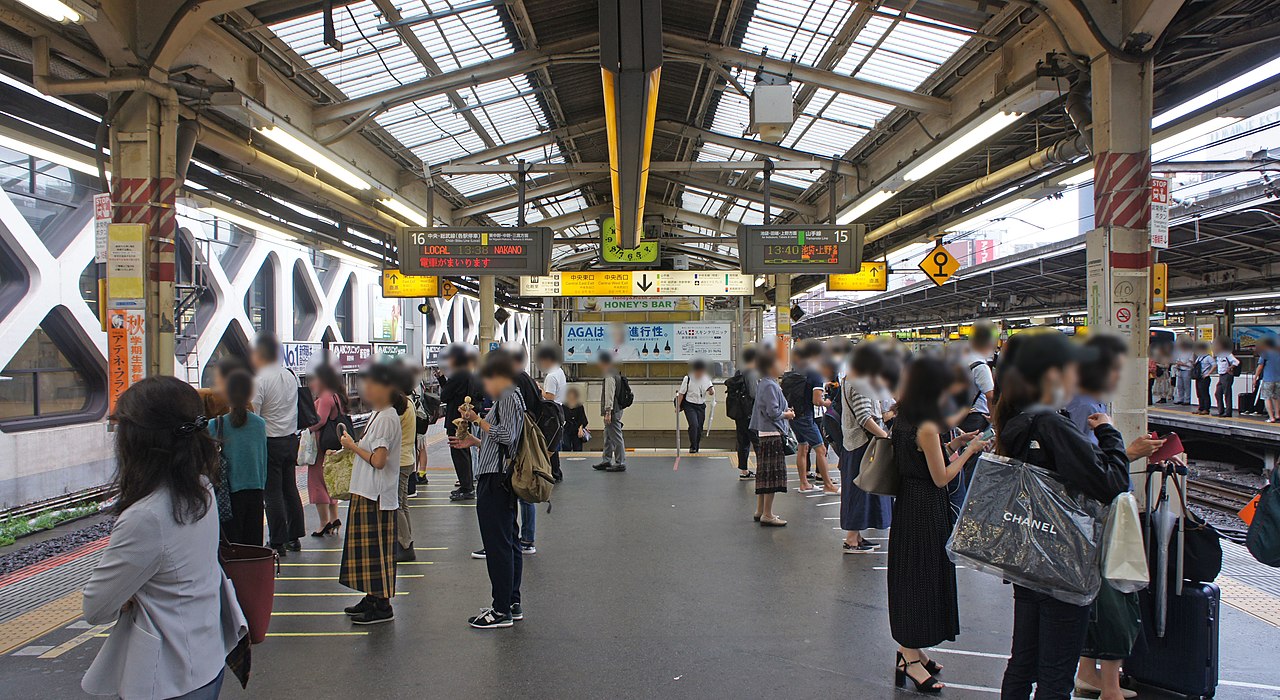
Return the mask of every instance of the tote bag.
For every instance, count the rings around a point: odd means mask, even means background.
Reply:
[[[1006,457],[984,454],[978,460],[965,502],[946,549],[952,561],[965,564],[1073,605],[1089,605],[1097,595],[1102,582],[1100,560],[1106,507],[1084,497],[1075,497],[1046,469]]]
[[[881,496],[898,496],[900,489],[900,477],[895,460],[895,455],[891,438],[872,437],[862,458],[858,474],[853,483],[864,492]]]
[[[1104,532],[1102,575],[1110,586],[1121,593],[1134,593],[1149,586],[1149,572],[1143,535],[1137,503],[1132,493],[1126,492],[1117,496],[1110,505]]]
[[[354,463],[354,452],[345,449],[338,452],[331,452],[325,458],[323,472],[326,488],[332,498],[338,500],[350,500],[350,484]]]
[[[219,546],[218,556],[224,572],[234,585],[236,598],[248,624],[250,641],[255,645],[266,639],[273,607],[275,577],[279,572],[278,557],[275,551],[268,547],[233,543],[223,540]]]

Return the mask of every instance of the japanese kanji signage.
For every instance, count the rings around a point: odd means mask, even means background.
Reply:
[[[863,245],[866,229],[863,224],[839,225],[743,225],[739,230],[739,250],[742,272],[750,274],[772,274],[776,273],[819,274],[854,273],[860,271]]]
[[[95,263],[106,263],[108,256],[108,231],[112,218],[112,204],[110,194],[103,193],[93,195],[94,215],[95,247]]]
[[[883,261],[862,263],[860,271],[852,274],[833,274],[828,276],[827,291],[887,291],[887,263]]]
[[[566,323],[563,328],[563,343],[565,363],[587,363],[596,361],[601,352],[609,352],[617,361],[686,361],[698,358],[712,360],[728,360],[731,356],[731,326],[727,323]]]
[[[110,224],[108,230],[108,250],[107,267],[108,295],[111,302],[116,305],[123,306],[128,305],[141,307],[143,303],[144,289],[145,251],[147,228],[146,224]]]
[[[633,297],[674,296],[750,296],[755,292],[754,277],[736,272],[714,271],[614,271],[558,272],[547,275],[520,277],[520,294],[524,296],[602,297],[620,296]]]
[[[323,344],[316,342],[282,342],[281,347],[281,355],[280,359],[281,365],[299,374],[307,374],[319,363],[319,359],[323,352]]]
[[[435,276],[423,276],[407,275],[396,270],[384,270],[382,276],[382,292],[384,298],[418,298],[433,297],[439,295],[439,278]]]
[[[529,227],[521,228],[499,227],[456,227],[452,228],[403,228],[400,240],[400,272],[411,275],[540,275],[549,272],[552,232],[549,228]]]
[[[145,349],[145,313],[140,309],[109,309],[108,314],[108,383],[109,411],[113,412],[118,399],[124,391],[144,377],[146,364]]]
[[[352,372],[360,370],[373,357],[373,348],[372,344],[348,343],[330,343],[330,358],[333,366],[341,372]]]
[[[1158,177],[1151,177],[1151,201],[1150,226],[1151,247],[1156,248],[1169,248],[1170,182],[1168,178]]]

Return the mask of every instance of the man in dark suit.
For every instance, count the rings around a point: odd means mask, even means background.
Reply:
[[[461,416],[459,409],[470,397],[477,411],[483,397],[483,388],[472,370],[472,358],[463,345],[456,344],[447,349],[443,357],[446,371],[436,374],[441,386],[440,398],[445,407],[444,415],[445,427],[449,434],[453,434],[454,427],[453,420]],[[470,500],[476,497],[472,466],[472,454],[469,448],[451,448],[450,452],[459,486],[449,495],[452,501]]]

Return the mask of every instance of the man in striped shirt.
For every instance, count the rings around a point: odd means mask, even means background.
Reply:
[[[520,599],[520,586],[522,571],[522,554],[518,545],[517,498],[508,486],[507,472],[510,459],[519,445],[525,422],[525,403],[515,382],[514,363],[509,353],[495,349],[485,357],[480,373],[486,394],[494,405],[483,419],[472,410],[463,412],[461,417],[480,426],[480,436],[470,435],[461,439],[449,437],[449,446],[455,449],[466,449],[479,445],[478,456],[474,466],[476,481],[476,509],[492,591],[493,605],[467,621],[477,630],[511,627],[514,621],[524,619]]]

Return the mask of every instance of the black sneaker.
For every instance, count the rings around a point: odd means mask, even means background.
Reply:
[[[479,615],[468,619],[468,624],[472,627],[478,629],[487,629],[508,628],[514,626],[514,621],[511,614],[505,614],[497,613],[493,608],[487,608]]]
[[[472,551],[471,558],[481,560],[487,559],[486,551],[483,549]]]
[[[290,551],[295,552],[300,552],[302,549],[300,541],[298,539],[294,539],[286,543],[285,547]]]
[[[402,547],[397,543],[394,548],[394,561],[397,563],[415,561],[416,559],[416,555],[411,545],[409,548]]]
[[[520,621],[524,619],[524,615],[521,603],[517,602],[511,605],[510,612],[512,620],[516,621]]]
[[[600,471],[608,470],[611,466],[609,462],[602,462],[597,464],[593,465],[593,469]]]
[[[460,489],[451,492],[449,497],[451,501],[472,500],[476,498],[476,492],[472,490],[467,491]]]
[[[750,471],[741,471],[739,477],[740,480],[754,480],[756,477],[755,473]]]
[[[366,595],[360,602],[355,605],[344,608],[344,613],[349,616],[356,616],[365,613],[375,607],[376,603],[376,599],[372,596]]]
[[[623,464],[619,464],[617,465],[611,465],[604,469],[604,471],[609,472],[625,472],[627,467]]]
[[[364,612],[352,617],[352,623],[359,625],[367,625],[378,624],[394,620],[394,613],[391,605],[389,601],[379,600]]]

